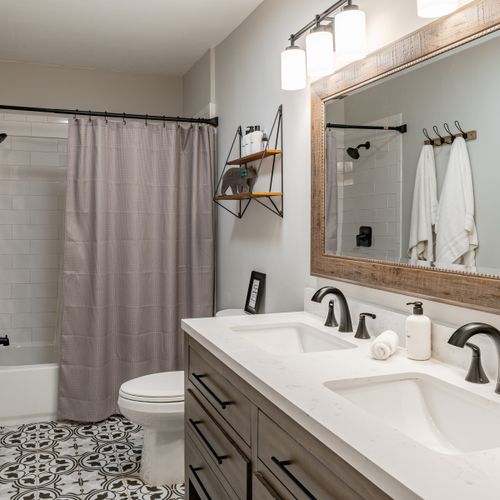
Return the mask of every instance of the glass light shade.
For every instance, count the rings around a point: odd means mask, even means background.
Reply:
[[[321,27],[312,31],[307,35],[306,40],[307,66],[307,74],[312,79],[317,79],[330,74],[334,73],[334,66],[333,35],[330,30]]]
[[[307,83],[306,70],[306,58],[305,51],[299,47],[293,46],[288,46],[281,54],[281,86],[283,90],[300,90],[305,88]]]
[[[366,18],[365,13],[356,6],[347,6],[340,13],[336,15],[334,23],[335,27],[335,47],[338,60],[343,63],[363,59],[366,55],[367,51],[366,30]]]
[[[435,18],[443,16],[451,13],[458,8],[458,0],[417,0],[417,8],[418,16],[422,18]]]

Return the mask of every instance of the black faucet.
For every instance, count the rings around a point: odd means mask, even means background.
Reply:
[[[499,365],[499,369],[497,379],[497,383],[495,391],[496,393],[500,394],[500,331],[496,328],[486,323],[474,322],[462,326],[454,332],[448,341],[449,344],[463,348],[471,337],[477,334],[484,334],[489,336],[496,344]]]
[[[10,343],[9,339],[7,335],[3,336],[5,337],[0,337],[0,346],[9,346],[10,344]]]
[[[337,288],[330,286],[326,286],[317,290],[313,296],[311,300],[320,304],[322,300],[326,295],[331,294],[337,296],[339,302],[340,310],[340,324],[338,328],[338,332],[351,332],[353,331],[350,312],[347,301],[343,293]]]

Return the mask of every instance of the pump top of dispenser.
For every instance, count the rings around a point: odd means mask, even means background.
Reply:
[[[416,302],[410,302],[406,304],[409,305],[413,305],[413,314],[416,315],[423,315],[423,303],[418,301]]]

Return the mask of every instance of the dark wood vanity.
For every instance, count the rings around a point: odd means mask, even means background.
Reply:
[[[388,499],[387,495],[284,413],[191,337],[185,335],[185,373],[186,499],[193,500],[253,499],[257,500],[278,499]]]

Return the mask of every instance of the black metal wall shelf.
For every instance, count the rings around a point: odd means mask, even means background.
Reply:
[[[283,149],[283,122],[282,105],[280,105],[275,116],[267,142],[268,147],[274,142],[274,149],[267,148],[259,152],[248,155],[242,157],[242,139],[243,135],[241,126],[236,130],[226,162],[217,183],[213,199],[215,203],[236,217],[241,219],[245,213],[252,201],[257,202],[276,215],[283,218]],[[253,191],[249,186],[247,191],[240,191],[230,194],[222,193],[223,178],[229,167],[239,167],[241,171],[241,178],[245,178],[250,164],[258,164],[254,167],[258,176],[266,158],[273,159],[265,164],[270,164],[270,177],[268,191]],[[237,201],[237,209],[236,212],[221,202]],[[274,189],[275,174],[279,171],[279,190]],[[235,153],[235,149],[237,154],[236,158],[232,158]]]

